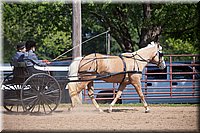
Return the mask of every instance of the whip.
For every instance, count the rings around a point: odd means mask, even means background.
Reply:
[[[72,48],[68,50],[62,54],[58,56],[51,61],[53,61],[57,60],[57,59],[71,51],[82,44],[83,44],[91,40],[100,36],[104,34],[107,34],[110,30],[109,28],[108,30],[95,36],[90,38],[83,42],[78,45],[77,45]]]

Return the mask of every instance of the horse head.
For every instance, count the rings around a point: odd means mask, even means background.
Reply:
[[[166,66],[163,55],[162,51],[162,47],[159,43],[151,42],[152,43],[148,45],[155,46],[156,50],[153,57],[152,56],[151,63],[152,63],[157,65],[160,69],[164,69]]]

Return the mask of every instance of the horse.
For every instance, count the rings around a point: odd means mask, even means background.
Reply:
[[[108,112],[112,112],[112,108],[120,97],[123,91],[126,87],[126,85],[131,84],[134,86],[142,102],[145,109],[145,113],[151,112],[143,94],[141,87],[141,83],[142,71],[147,64],[150,63],[156,64],[160,69],[164,69],[166,67],[162,51],[162,47],[158,43],[152,42],[146,46],[147,47],[142,48],[137,51],[130,53],[123,53],[119,56],[105,55],[98,53],[93,53],[88,55],[84,57],[78,57],[74,59],[69,67],[69,82],[67,85],[71,99],[71,105],[69,111],[73,109],[77,103],[82,103],[79,96],[80,92],[84,89],[88,89],[88,95],[98,111],[103,112],[103,111],[95,100],[94,93],[93,81],[96,79],[100,79],[106,82],[115,83],[120,83],[117,93],[114,99],[109,106]]]

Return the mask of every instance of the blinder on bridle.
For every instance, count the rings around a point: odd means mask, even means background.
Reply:
[[[156,52],[158,53],[159,62],[155,64],[157,64],[157,65],[160,69],[164,69],[166,67],[164,59],[163,61],[162,58],[164,55],[161,51]]]
[[[151,63],[159,65],[162,61],[163,60],[161,60],[164,55],[162,52],[158,51],[157,52],[153,58],[152,57],[152,61],[158,54],[159,62],[157,63],[151,62]]]
[[[165,55],[159,51],[158,52],[159,59],[163,57]]]

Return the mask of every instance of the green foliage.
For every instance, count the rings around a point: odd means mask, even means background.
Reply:
[[[8,44],[12,49],[12,51],[16,51],[14,49],[16,44],[21,41],[26,41],[29,39],[37,41],[37,52],[41,58],[54,58],[62,53],[71,47],[72,42],[71,41],[71,29],[72,24],[71,20],[72,16],[72,12],[71,5],[56,2],[54,3],[42,2],[40,3],[4,3],[3,17],[4,35],[4,57],[10,57],[4,59],[5,62],[10,60],[11,55],[6,55],[10,49],[8,49]]]
[[[184,54],[189,54],[193,53],[194,54],[198,54],[198,51],[196,47],[189,42],[188,41],[184,41],[180,39],[169,38],[165,41],[166,45],[164,45],[165,49],[164,47],[164,52],[167,54],[183,54],[183,50],[184,52]]]
[[[151,17],[147,19],[144,19],[143,3],[125,3],[111,4],[111,0],[106,2],[98,4],[91,0],[90,3],[82,4],[82,39],[83,41],[90,38],[111,28],[111,34],[112,38],[111,45],[111,54],[118,54],[127,50],[128,49],[133,51],[137,50],[141,34],[141,29],[150,26],[161,26],[162,30],[161,34],[162,38],[160,40],[166,54],[198,53],[199,42],[198,39],[198,13],[199,9],[196,3],[186,4],[175,4],[169,3],[155,4],[151,4]],[[18,3],[10,2],[8,3],[4,2],[3,5],[3,15],[2,13],[3,22],[4,62],[9,62],[11,57],[15,51],[16,44],[21,41],[25,41],[29,39],[34,39],[37,43],[37,54],[42,58],[52,59],[63,53],[72,47],[72,40],[71,36],[72,32],[72,3],[52,2],[30,2]],[[105,48],[106,43],[105,36],[101,36],[83,45],[83,53],[85,54],[93,52],[102,52],[106,53]]]
[[[180,39],[168,38],[167,40],[166,38],[164,45],[161,46],[164,46],[163,49],[164,54],[167,55],[180,54],[178,55],[183,54],[199,54],[199,51],[197,47],[190,42],[188,41],[184,41]],[[174,57],[173,56],[172,61],[189,61],[193,60],[193,57],[191,56],[180,57],[182,56],[178,57]],[[169,61],[169,57],[166,57],[165,60],[168,61]],[[197,56],[196,60],[199,60]]]
[[[197,30],[196,32],[198,21],[197,12],[198,8],[196,3],[186,4],[175,4],[169,3],[155,4],[151,4],[151,17],[148,19],[144,19],[143,10],[143,5],[139,3],[120,4],[114,4],[106,3],[100,4],[93,3],[89,4],[84,4],[82,9],[83,15],[83,22],[87,22],[87,28],[93,31],[98,31],[98,30],[102,31],[102,29],[107,30],[109,26],[111,29],[111,34],[120,47],[121,51],[122,52],[129,48],[125,46],[123,40],[127,40],[131,43],[133,51],[138,49],[138,44],[141,34],[141,28],[152,26],[161,26],[162,30],[161,35],[167,39],[169,38],[180,39],[185,42],[187,42],[197,47],[199,45],[197,37]],[[176,50],[170,52],[172,53],[176,53]],[[181,51],[182,53],[186,53],[188,51]],[[95,26],[98,25],[98,28]]]

